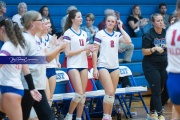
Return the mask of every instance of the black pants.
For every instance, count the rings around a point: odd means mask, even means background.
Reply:
[[[28,120],[29,116],[30,116],[30,112],[32,107],[33,106],[35,110],[39,120],[51,120],[52,113],[51,110],[50,105],[48,103],[45,92],[44,90],[37,90],[41,93],[42,97],[42,100],[39,102],[36,101],[32,98],[29,90],[25,90],[24,95],[24,97],[22,99],[22,106],[23,116],[23,120]]]
[[[165,65],[159,64],[155,64],[144,62],[143,63],[143,69],[145,76],[145,77],[149,84],[151,89],[152,95],[151,94],[150,105],[150,111],[154,111],[156,110],[157,112],[161,112],[162,110],[161,93],[162,90],[167,79],[166,64]]]

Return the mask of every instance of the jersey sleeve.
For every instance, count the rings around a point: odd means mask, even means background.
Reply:
[[[94,43],[95,43],[99,45],[101,44],[102,40],[101,36],[101,32],[99,32],[101,31],[97,32],[96,36],[95,34]]]
[[[68,42],[72,41],[71,40],[70,34],[68,34],[68,30],[64,33],[63,40]]]
[[[3,44],[5,45],[2,46],[2,48],[0,52],[0,56],[11,56],[14,51],[15,47],[11,42],[7,42]]]
[[[147,33],[143,36],[142,41],[142,48],[151,48],[152,46],[152,39],[149,33]]]

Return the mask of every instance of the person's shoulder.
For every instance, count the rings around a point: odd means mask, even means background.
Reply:
[[[148,38],[154,33],[154,28],[150,28],[142,37],[143,39]]]
[[[85,30],[81,29],[82,33],[83,34],[87,34]]]
[[[93,26],[93,29],[97,30],[98,29],[99,30],[97,26]]]
[[[132,18],[131,19],[135,17],[131,14],[128,16],[128,19]]]
[[[12,18],[13,18],[21,16],[19,14],[15,14],[15,16],[14,14]]]
[[[8,42],[5,42],[1,49],[1,50],[5,50],[9,52],[11,54],[16,47],[15,47],[11,41],[6,41]]]
[[[64,34],[68,34],[72,31],[69,29],[68,29],[64,32]]]
[[[81,29],[83,30],[87,29],[87,26],[82,26]]]
[[[170,25],[166,31],[169,31],[172,30],[170,31],[175,30],[180,30],[180,28],[176,26],[180,26],[180,21],[179,21],[175,23],[171,25]]]

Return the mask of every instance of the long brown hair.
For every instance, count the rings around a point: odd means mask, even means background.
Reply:
[[[4,26],[5,28],[6,33],[8,37],[13,44],[13,45],[17,47],[18,45],[19,43],[22,48],[24,48],[25,44],[25,40],[23,36],[22,35],[21,30],[16,22],[12,22],[12,20],[8,18],[4,18],[0,23],[0,27]]]
[[[72,19],[74,19],[76,15],[76,13],[81,12],[78,10],[71,10],[69,13],[67,18],[66,21],[64,28],[64,32],[65,31],[72,27]]]

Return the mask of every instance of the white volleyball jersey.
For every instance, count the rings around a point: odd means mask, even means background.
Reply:
[[[40,90],[44,90],[46,87],[46,64],[28,64],[28,66],[32,75],[34,84],[36,89]],[[25,52],[25,56],[44,56],[44,54],[41,50],[40,52],[39,49],[37,46],[35,36],[33,36],[28,33],[23,33],[24,39],[25,37],[26,45],[24,50]],[[24,75],[22,75],[22,79],[24,88],[27,89],[28,89],[28,87],[26,82],[24,78]]]
[[[178,22],[170,26],[166,33],[166,42],[168,57],[168,62],[167,71],[169,72],[176,73],[180,73],[180,21],[178,21]]]
[[[69,42],[70,44],[70,49],[71,51],[76,50],[78,50],[85,47],[87,43],[87,33],[85,31],[81,30],[80,29],[80,34],[75,33],[71,28],[69,29],[64,33],[64,37],[63,38],[64,40]],[[67,58],[67,68],[88,68],[87,58],[86,51],[81,52],[80,54],[72,56]]]
[[[94,43],[99,45],[99,53],[101,54],[99,54],[97,67],[103,67],[111,69],[117,68],[119,67],[118,58],[118,48],[120,37],[123,35],[119,32],[115,32],[115,31],[111,34],[113,35],[108,34],[105,30],[102,30],[98,32],[95,37],[94,42]]]
[[[1,66],[1,72],[0,70],[1,74],[0,85],[6,86],[10,86],[18,89],[24,89],[22,84],[21,77],[22,64],[3,64],[2,68]],[[13,42],[8,41],[6,42],[5,42],[1,49],[0,54],[0,56],[22,56],[23,52],[23,50],[20,46],[16,47],[11,43]]]
[[[54,46],[51,47],[53,48],[48,48],[50,40],[51,40],[52,36],[49,34],[47,34],[47,38],[46,40],[44,36],[41,37],[41,40],[44,47],[48,49],[48,51],[50,51],[54,49],[55,48],[55,44]],[[48,68],[57,68],[57,64],[56,59],[54,59],[45,66]]]

